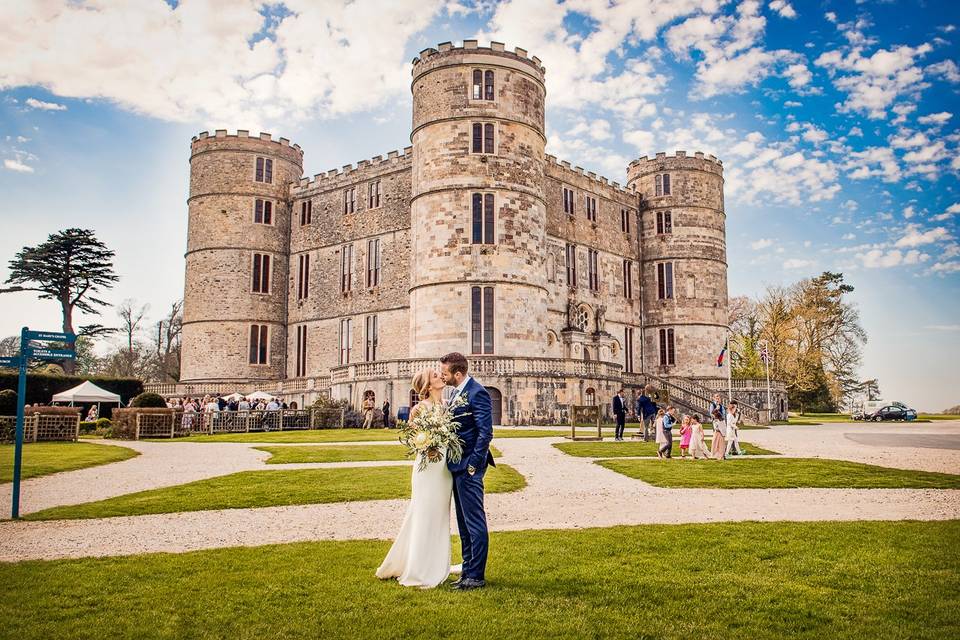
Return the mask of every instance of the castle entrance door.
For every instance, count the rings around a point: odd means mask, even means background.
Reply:
[[[502,418],[502,393],[497,389],[493,387],[485,387],[489,394],[491,399],[492,425],[500,425]]]

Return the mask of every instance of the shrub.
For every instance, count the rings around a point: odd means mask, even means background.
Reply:
[[[130,407],[143,408],[167,408],[166,400],[158,394],[149,392],[144,392],[135,397],[130,403]]]
[[[96,428],[98,424],[94,421],[81,421],[79,424],[80,433],[92,433]]]
[[[25,402],[29,404],[50,402],[53,395],[74,387],[87,380],[106,390],[119,394],[123,402],[127,402],[132,398],[143,392],[143,383],[140,379],[128,378],[118,378],[90,376],[70,376],[41,373],[27,373],[27,390]],[[16,391],[18,383],[18,372],[6,370],[0,370],[0,389]],[[102,415],[109,418],[114,405],[105,403],[102,407]]]
[[[17,408],[17,392],[11,389],[0,390],[0,416],[15,416]]]

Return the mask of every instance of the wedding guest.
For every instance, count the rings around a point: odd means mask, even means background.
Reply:
[[[625,427],[626,415],[628,408],[624,395],[624,389],[620,389],[613,399],[612,406],[616,421],[615,436],[615,441],[622,441]]]
[[[384,429],[390,429],[391,413],[391,408],[389,400],[385,400],[382,406],[383,421]]]
[[[711,458],[710,452],[706,446],[704,436],[703,428],[698,417],[695,415],[690,417],[691,436],[689,450],[693,459],[704,458]]]
[[[661,444],[660,449],[661,456],[669,459],[672,457],[672,427],[677,423],[676,410],[674,406],[668,406],[662,420],[662,429],[664,436],[665,442]]]
[[[196,412],[194,405],[190,402],[186,402],[184,406],[184,412],[182,420],[182,424],[183,430],[189,432],[192,430],[194,419]]]
[[[635,411],[639,419],[641,419],[643,426],[643,442],[649,441],[651,432],[655,435],[656,433],[654,424],[658,414],[658,407],[651,399],[650,395],[652,391],[652,387],[648,384],[642,391],[641,395],[637,399],[635,405]]]
[[[683,415],[682,419],[680,432],[681,436],[680,444],[681,458],[685,458],[690,445],[692,434],[691,416],[687,415]]]
[[[712,457],[717,460],[724,460],[726,444],[724,435],[725,433],[725,421],[722,415],[720,408],[715,408],[712,412],[713,437],[711,451]]]
[[[268,404],[266,405],[265,410],[270,411],[274,411],[278,410],[282,407],[275,398],[271,398]]]
[[[741,419],[738,402],[734,400],[730,402],[729,409],[727,413],[725,434],[726,442],[725,455],[730,455],[731,451],[735,449],[736,455],[742,455],[742,451],[739,442],[739,426]]]
[[[86,422],[95,422],[98,418],[98,412],[97,405],[92,405],[86,417]]]
[[[249,411],[251,408],[250,402],[245,398],[241,398],[238,404],[238,411]]]
[[[666,437],[663,431],[663,419],[665,415],[665,411],[662,409],[658,409],[654,421],[655,441],[658,446],[657,454],[658,458],[663,459],[662,448],[666,443]]]
[[[207,413],[212,413],[220,411],[219,404],[216,399],[211,398],[204,408]]]
[[[370,429],[372,426],[374,414],[375,403],[373,397],[367,396],[364,400],[362,406],[364,417],[363,429]]]
[[[726,406],[723,404],[721,396],[719,393],[715,393],[709,408],[709,412],[712,417],[715,411],[719,410],[721,415],[721,419],[725,420],[727,411]]]

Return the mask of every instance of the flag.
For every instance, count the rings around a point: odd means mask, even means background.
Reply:
[[[723,347],[717,359],[717,365],[718,367],[722,367],[726,351],[726,347]]]

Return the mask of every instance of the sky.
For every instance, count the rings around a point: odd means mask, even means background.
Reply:
[[[954,1],[646,0],[480,0],[290,0],[266,3],[249,0],[23,0],[0,3],[0,278],[17,251],[67,227],[91,228],[115,253],[120,283],[104,297],[113,304],[129,298],[148,305],[154,322],[183,291],[190,137],[201,131],[248,129],[286,137],[305,149],[305,174],[310,175],[410,145],[410,60],[423,48],[470,38],[523,47],[547,67],[547,152],[624,184],[629,160],[661,151],[704,151],[724,160],[730,295],[757,296],[768,286],[786,284],[829,270],[844,272],[868,335],[861,376],[879,379],[883,397],[935,412],[960,403],[960,152],[960,48],[960,3]],[[58,329],[59,305],[22,293],[0,295],[0,336],[16,334],[20,327]],[[114,309],[97,318],[81,317],[80,322],[117,323]]]

